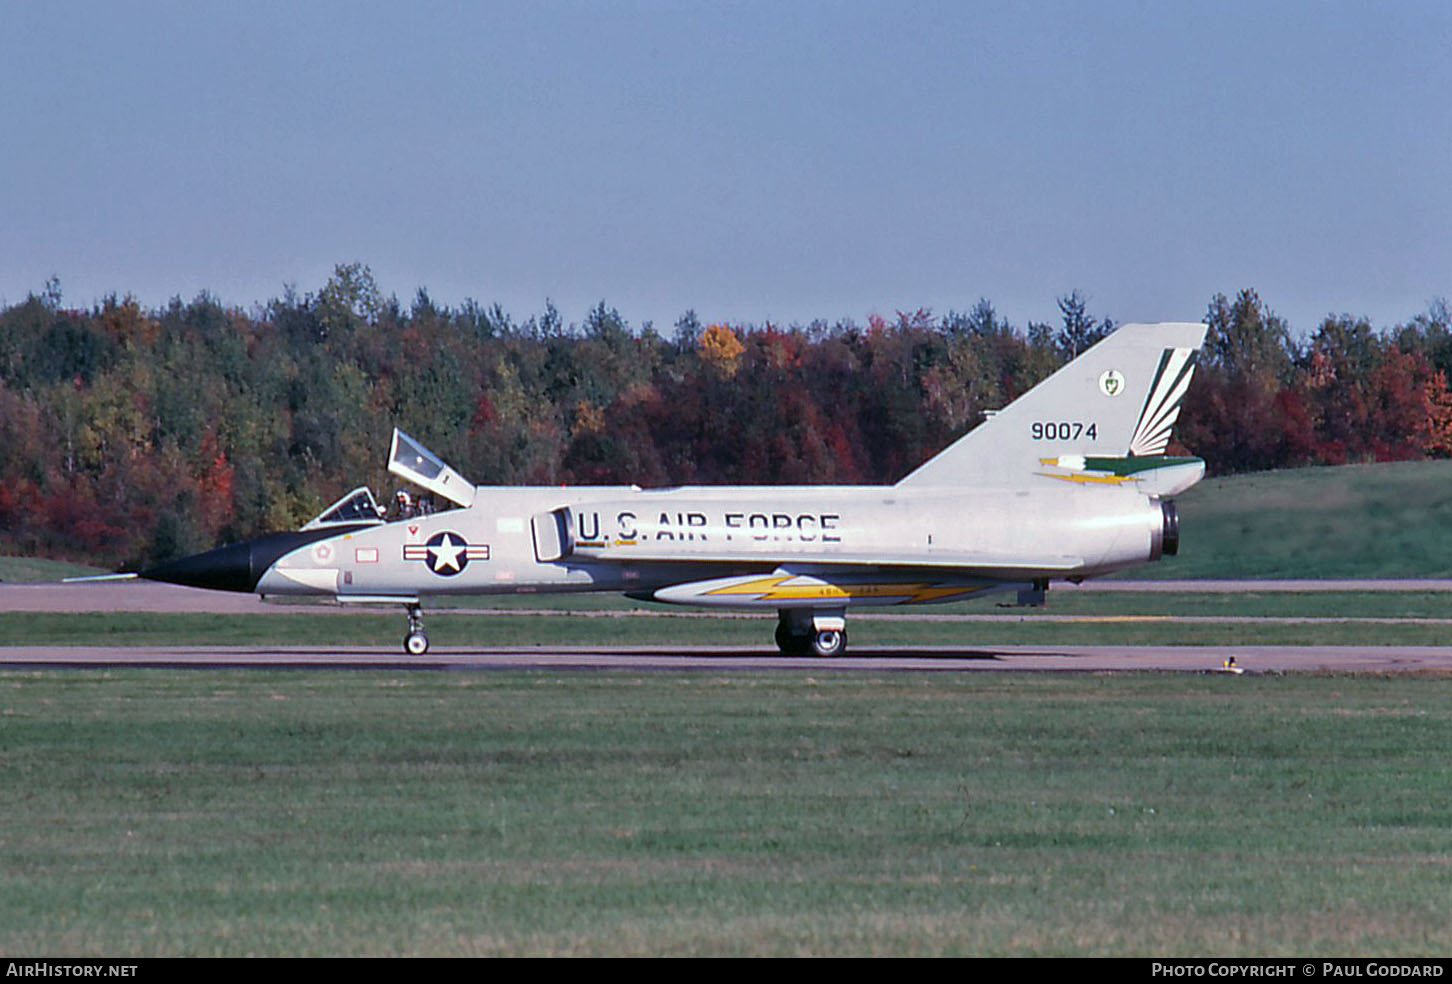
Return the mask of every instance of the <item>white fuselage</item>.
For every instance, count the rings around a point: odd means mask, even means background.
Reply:
[[[1157,558],[1162,518],[1158,502],[1132,489],[1071,486],[1046,481],[1034,489],[904,489],[892,486],[700,487],[642,490],[629,487],[479,488],[470,506],[340,533],[286,553],[263,575],[256,590],[265,595],[335,595],[339,600],[569,590],[650,592],[685,582],[780,569],[807,572],[917,571],[935,578],[985,578],[1003,582],[1093,576]],[[730,597],[664,599],[749,607],[780,607],[773,602]],[[849,604],[896,603],[862,596]]]

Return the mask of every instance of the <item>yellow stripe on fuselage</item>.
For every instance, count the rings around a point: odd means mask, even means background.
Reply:
[[[852,584],[812,583],[783,586],[794,576],[781,577],[769,577],[713,589],[705,594],[717,596],[741,596],[754,595],[763,601],[831,601],[861,599],[905,598],[904,605],[942,600],[983,590],[984,585],[937,585],[932,582],[875,582]]]

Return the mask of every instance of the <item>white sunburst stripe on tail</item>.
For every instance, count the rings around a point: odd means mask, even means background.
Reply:
[[[1151,445],[1155,446],[1154,454],[1163,452],[1181,407],[1181,402],[1188,389],[1192,374],[1192,368],[1187,366],[1177,378],[1174,387],[1153,417],[1148,417],[1142,422],[1143,434]]]
[[[1129,454],[1133,456],[1155,455],[1164,453],[1193,373],[1195,350],[1187,348],[1166,349],[1158,368],[1148,397],[1140,415],[1129,449]]]

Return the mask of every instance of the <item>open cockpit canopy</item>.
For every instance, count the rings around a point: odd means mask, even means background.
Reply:
[[[474,499],[475,486],[416,440],[394,428],[388,467],[389,472],[401,477],[464,508],[469,507]]]
[[[473,502],[475,487],[420,443],[395,428],[390,449],[388,471],[461,507],[467,507]],[[380,507],[368,487],[360,486],[346,494],[301,528],[307,530],[343,526],[375,525],[414,514],[414,509],[429,513],[434,508],[427,497],[406,504],[409,511],[391,515],[387,509]],[[400,490],[400,501],[406,497]]]

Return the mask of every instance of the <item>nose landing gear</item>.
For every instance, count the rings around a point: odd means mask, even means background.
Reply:
[[[424,655],[428,651],[429,641],[425,632],[422,620],[421,606],[411,603],[407,608],[409,627],[408,632],[404,639],[404,648],[406,653],[416,656]]]

